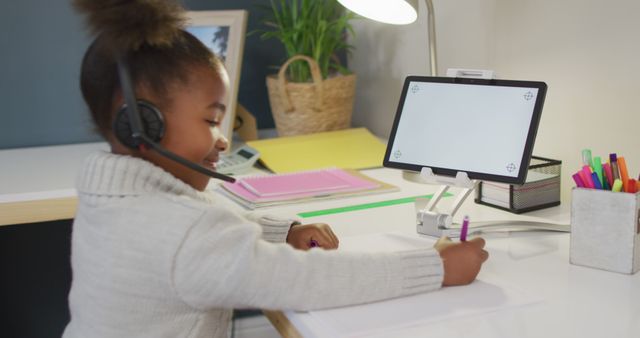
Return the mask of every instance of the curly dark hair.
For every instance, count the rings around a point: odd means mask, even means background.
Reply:
[[[189,79],[189,74],[198,66],[209,67],[218,74],[223,66],[221,61],[202,43],[192,35],[184,30],[184,9],[175,2],[168,0],[100,0],[73,0],[74,7],[79,11],[86,14],[88,26],[96,37],[84,55],[81,71],[80,82],[83,98],[87,104],[98,132],[107,139],[111,133],[113,118],[121,103],[115,101],[116,95],[121,92],[117,68],[117,61],[119,57],[125,58],[129,66],[131,78],[136,89],[143,87],[154,95],[154,104],[161,109],[170,102],[169,87],[176,82],[186,84]]]

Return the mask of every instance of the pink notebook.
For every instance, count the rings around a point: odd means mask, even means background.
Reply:
[[[322,171],[314,171],[290,174],[286,175],[277,175],[261,176],[239,179],[239,183],[245,188],[259,197],[268,197],[297,194],[309,192],[309,193],[325,191],[332,191],[351,187],[349,180],[334,170],[324,170]]]
[[[326,169],[285,174],[279,174],[249,177],[237,180],[236,183],[223,182],[223,187],[233,194],[247,201],[255,202],[279,201],[342,192],[364,190],[377,188],[381,185],[376,182],[355,176],[344,170],[336,168]]]

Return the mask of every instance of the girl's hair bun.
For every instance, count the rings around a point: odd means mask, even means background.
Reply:
[[[93,34],[107,40],[110,46],[123,51],[136,50],[145,45],[158,47],[171,45],[179,36],[185,22],[184,9],[179,4],[172,0],[73,0],[74,8],[87,16],[87,23]]]

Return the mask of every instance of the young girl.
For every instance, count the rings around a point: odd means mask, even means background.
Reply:
[[[233,308],[295,309],[302,310],[351,305],[435,290],[444,285],[468,284],[474,280],[487,256],[480,238],[462,243],[440,242],[436,250],[430,248],[398,253],[352,253],[317,249],[305,251],[313,239],[323,249],[337,248],[338,240],[328,226],[323,224],[302,225],[292,220],[269,217],[254,217],[250,220],[229,210],[220,198],[204,191],[210,178],[145,148],[135,149],[125,146],[112,127],[117,116],[126,111],[117,66],[118,57],[125,58],[129,65],[136,98],[154,104],[161,111],[166,130],[159,144],[180,156],[214,170],[220,152],[227,148],[227,142],[219,133],[218,127],[224,115],[223,101],[228,81],[223,65],[203,44],[182,29],[182,10],[170,1],[74,0],[75,7],[87,14],[96,37],[86,53],[82,64],[81,90],[98,130],[111,145],[111,152],[94,153],[86,162],[77,183],[79,203],[73,227],[72,250],[73,282],[69,297],[71,320],[64,333],[64,337],[225,337]]]

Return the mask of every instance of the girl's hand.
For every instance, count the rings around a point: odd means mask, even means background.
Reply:
[[[480,270],[482,265],[488,258],[488,252],[483,249],[485,245],[484,239],[477,237],[465,242],[452,242],[448,237],[443,237],[437,241],[434,247],[439,253],[442,259],[444,268],[444,273],[443,286],[466,285],[474,281]]]
[[[336,249],[339,244],[339,240],[328,225],[323,223],[312,223],[314,224],[299,225],[293,225],[290,229],[286,240],[288,244],[297,249],[304,250],[308,250],[313,247],[319,247],[325,249]]]

